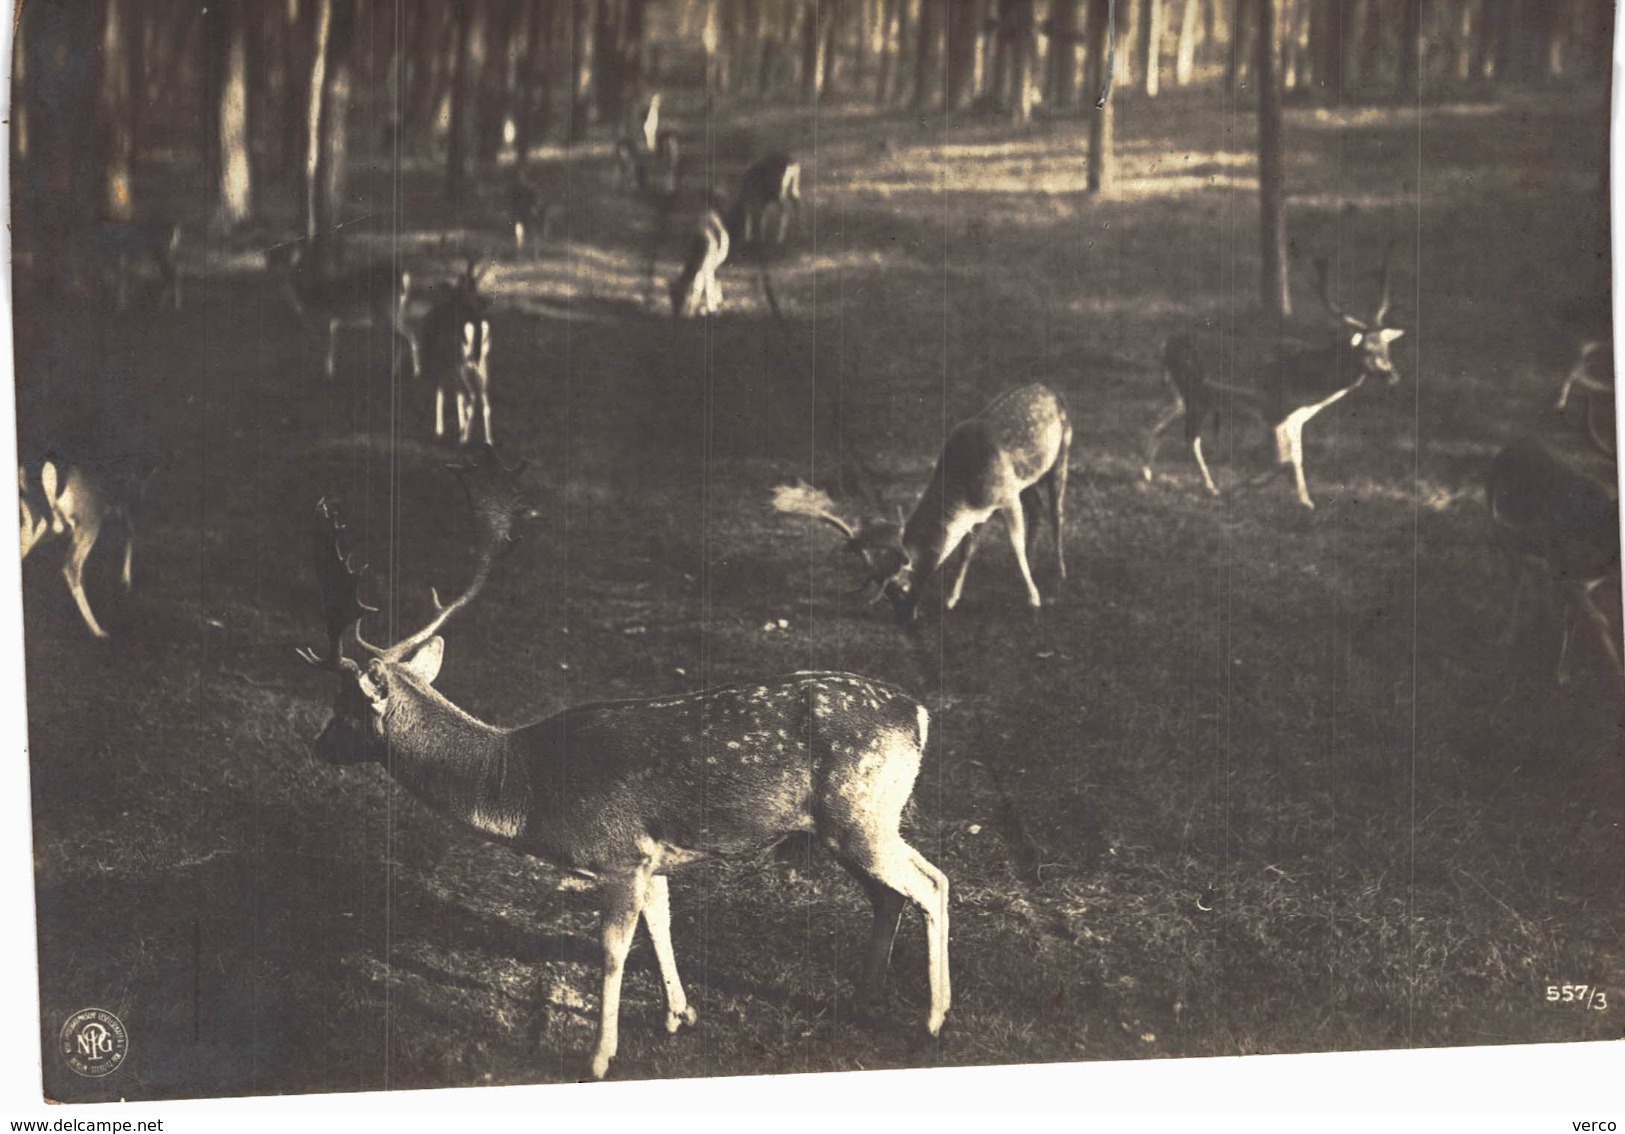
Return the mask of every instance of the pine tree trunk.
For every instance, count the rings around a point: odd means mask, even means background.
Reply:
[[[352,51],[355,28],[354,0],[324,0],[331,8],[325,52],[327,59],[324,90],[322,94],[317,165],[315,221],[316,257],[325,270],[337,268],[338,242],[334,237],[339,228],[347,169],[348,140],[347,120],[353,83]]]
[[[1254,13],[1260,0],[1234,0],[1234,6],[1230,22],[1230,32],[1224,81],[1224,89],[1227,95],[1234,94],[1246,79],[1249,68],[1249,58],[1257,53],[1249,50],[1255,34]]]
[[[1160,91],[1160,61],[1163,32],[1164,6],[1162,0],[1143,0],[1140,36],[1141,79],[1144,93],[1149,97],[1155,97]]]
[[[308,241],[314,248],[319,234],[329,230],[331,218],[325,214],[323,196],[320,191],[323,169],[323,137],[326,112],[327,73],[331,46],[334,0],[314,0],[310,43],[312,58],[307,94],[304,100],[306,135],[303,149],[305,176],[301,226]]]
[[[247,86],[247,9],[237,0],[216,0],[204,11],[206,144],[204,157],[213,199],[212,222],[227,231],[248,220],[252,207]]]
[[[936,104],[942,88],[942,72],[935,64],[942,0],[922,0],[917,26],[912,107],[917,110],[926,109]]]
[[[594,34],[596,22],[596,0],[572,0],[571,84],[571,100],[568,138],[573,143],[583,139],[594,116],[594,98],[595,86],[594,65],[595,53]]]
[[[524,53],[521,60],[515,128],[516,138],[516,174],[522,175],[531,152],[546,130],[550,109],[548,78],[552,46],[553,6],[550,0],[531,0]]]
[[[130,16],[125,0],[104,0],[101,42],[100,110],[101,170],[100,215],[111,220],[130,220],[134,215],[131,170],[134,146],[131,79],[128,54],[125,48]]]
[[[1258,30],[1255,72],[1259,95],[1258,108],[1261,263],[1261,299],[1264,311],[1280,321],[1291,314],[1287,259],[1284,160],[1284,130],[1281,87],[1277,74],[1278,35],[1276,24],[1276,0],[1257,0]]]
[[[1087,63],[1085,97],[1089,103],[1089,139],[1086,176],[1087,190],[1093,193],[1108,193],[1112,191],[1116,176],[1114,145],[1115,96],[1109,95],[1099,103],[1112,62],[1108,55],[1116,49],[1109,28],[1112,0],[1089,0],[1085,38]]]
[[[1401,93],[1407,97],[1414,98],[1420,93],[1423,45],[1421,35],[1421,0],[1403,0],[1401,35],[1401,52],[1400,85]]]
[[[1176,86],[1183,87],[1189,85],[1193,78],[1197,43],[1201,28],[1201,0],[1184,0],[1176,53],[1174,78]]]

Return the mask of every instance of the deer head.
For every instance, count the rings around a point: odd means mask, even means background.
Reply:
[[[815,519],[836,529],[844,539],[844,548],[862,558],[868,577],[855,593],[869,603],[887,600],[898,618],[905,621],[912,618],[917,600],[914,563],[903,541],[904,521],[900,513],[896,520],[870,519],[854,527],[836,513],[833,502],[827,493],[799,481],[792,485],[781,485],[774,490],[773,506],[778,512]]]
[[[1404,334],[1404,330],[1382,326],[1390,306],[1392,252],[1396,242],[1390,241],[1385,252],[1380,277],[1380,296],[1377,308],[1368,321],[1344,312],[1330,296],[1328,261],[1323,257],[1315,261],[1315,268],[1320,298],[1330,313],[1343,322],[1345,328],[1339,341],[1339,348],[1353,352],[1362,376],[1378,377],[1393,385],[1399,382],[1400,376],[1391,359],[1390,345]]]
[[[367,642],[359,633],[362,617],[377,610],[359,598],[366,567],[356,568],[341,546],[342,525],[336,507],[325,500],[318,503],[313,542],[329,644],[325,658],[306,648],[298,652],[307,663],[338,674],[339,687],[333,715],[316,742],[316,754],[331,764],[387,760],[386,725],[413,728],[414,721],[401,719],[398,694],[405,689],[439,698],[430,688],[438,675],[444,655],[444,641],[438,632],[454,614],[468,605],[484,586],[494,565],[515,541],[519,522],[536,516],[519,481],[526,463],[508,470],[487,446],[472,465],[451,466],[458,474],[476,518],[476,563],[472,578],[461,594],[445,604],[431,588],[436,613],[424,627],[385,648]]]

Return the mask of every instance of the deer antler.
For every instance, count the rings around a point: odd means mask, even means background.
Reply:
[[[426,626],[383,652],[391,660],[398,660],[434,636],[450,617],[473,600],[483,587],[496,563],[516,541],[516,524],[537,515],[521,483],[521,476],[529,463],[523,460],[512,470],[504,467],[492,447],[486,445],[471,464],[447,466],[457,473],[473,509],[476,523],[476,565],[472,578],[464,591],[448,603],[442,603],[437,592],[431,590],[437,613]]]
[[[833,501],[826,493],[798,480],[794,485],[779,485],[774,490],[772,503],[775,510],[787,514],[804,516],[824,522],[839,530],[848,541],[857,539],[857,532],[835,512]]]
[[[340,547],[340,532],[344,529],[336,505],[324,498],[318,501],[313,529],[313,548],[316,572],[322,591],[322,602],[329,642],[328,656],[324,659],[308,648],[299,648],[297,652],[307,663],[322,668],[337,669],[343,656],[343,638],[352,632],[357,644],[370,653],[377,654],[378,650],[359,637],[359,622],[364,615],[378,609],[360,600],[360,583],[366,567],[355,569]]]
[[[1362,331],[1368,329],[1365,322],[1344,312],[1331,298],[1329,280],[1329,260],[1325,257],[1315,258],[1314,266],[1320,298],[1329,312],[1349,326]]]

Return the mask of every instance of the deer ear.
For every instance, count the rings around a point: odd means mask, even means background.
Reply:
[[[1377,332],[1379,341],[1385,345],[1391,343],[1399,338],[1405,333],[1403,329],[1385,328]]]
[[[444,655],[444,639],[438,635],[426,641],[400,663],[411,672],[427,684],[432,684],[440,671]]]

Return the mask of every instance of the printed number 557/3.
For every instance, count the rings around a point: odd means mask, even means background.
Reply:
[[[1608,1006],[1606,990],[1585,984],[1546,985],[1545,998],[1548,1002],[1579,1003],[1587,1008],[1600,1011],[1606,1010]]]

